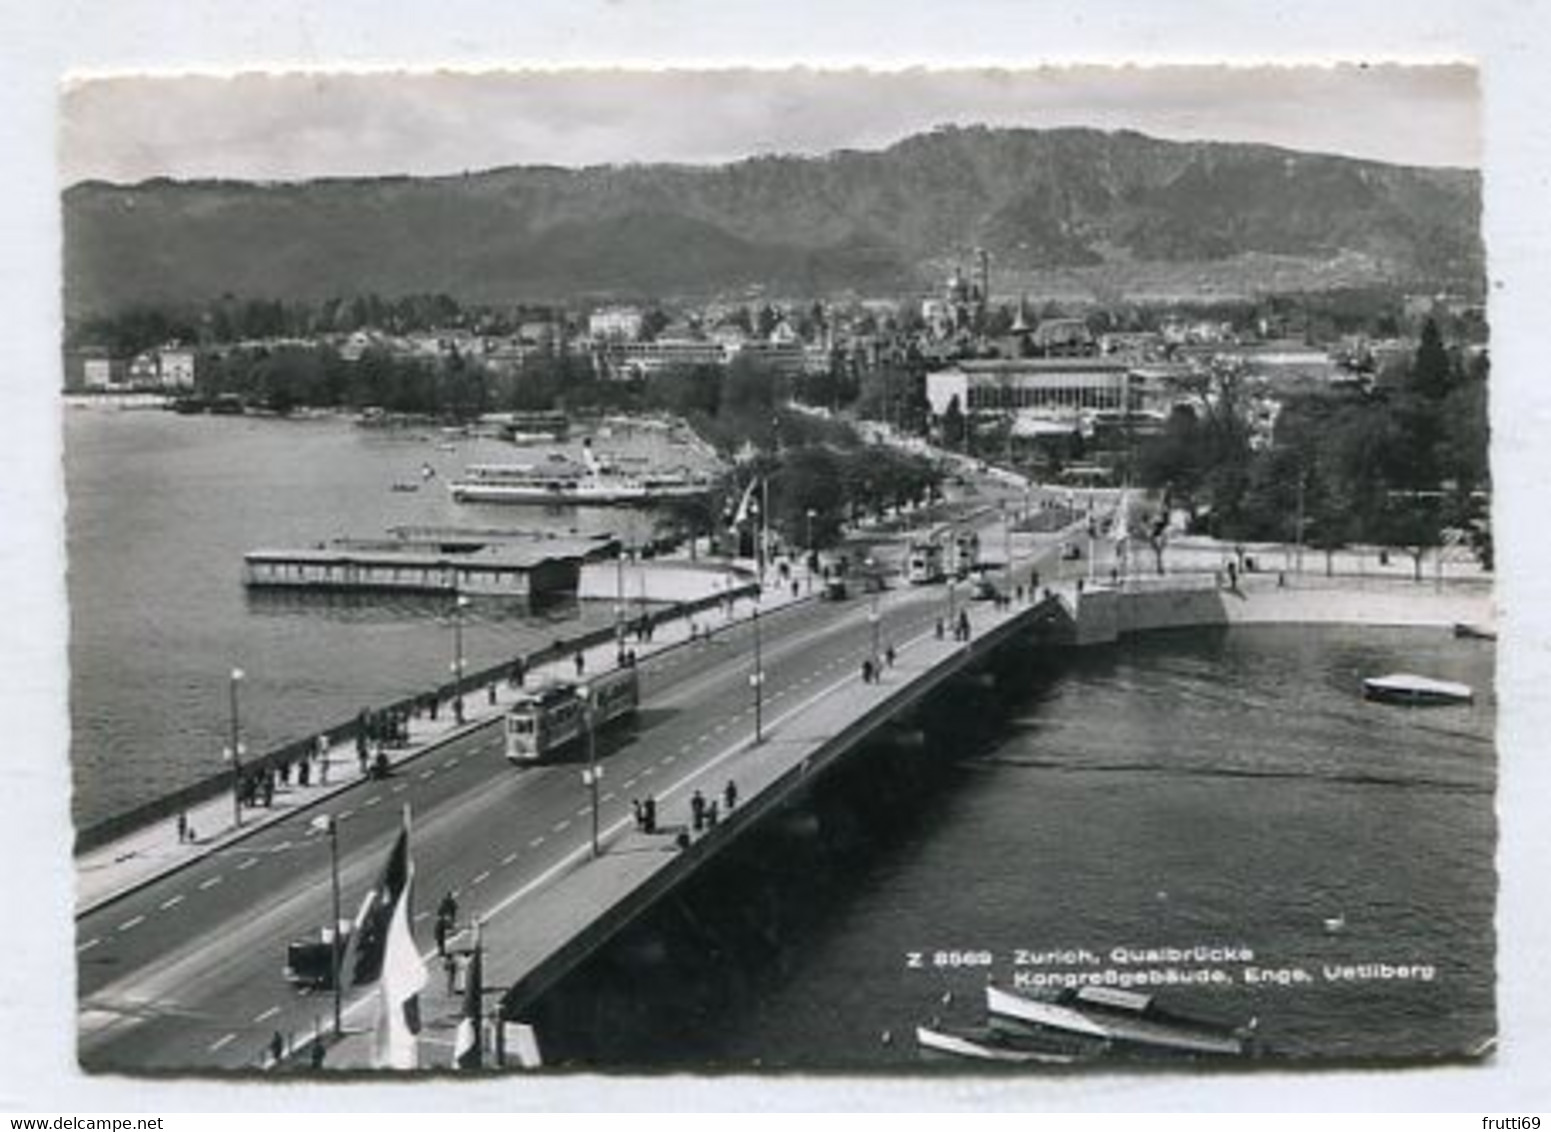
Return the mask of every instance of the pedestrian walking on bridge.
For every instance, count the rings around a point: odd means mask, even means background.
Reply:
[[[729,812],[735,807],[738,797],[738,791],[735,782],[729,778],[724,789],[724,795],[725,807]]]

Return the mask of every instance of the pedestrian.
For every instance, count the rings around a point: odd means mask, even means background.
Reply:
[[[642,805],[639,799],[631,799],[631,807],[635,826],[638,830],[643,828],[644,822],[644,818]]]
[[[448,890],[438,905],[437,918],[446,922],[450,928],[457,922],[458,904],[454,891]]]
[[[706,808],[706,801],[700,790],[696,789],[691,798],[692,828],[695,832],[699,832],[703,825]]]
[[[513,659],[511,669],[510,680],[513,687],[520,688],[524,685],[526,671],[525,660],[520,656]]]
[[[729,779],[724,789],[724,799],[726,808],[729,812],[735,807],[738,796],[737,788],[734,781]]]
[[[791,594],[794,600],[799,597],[800,589],[799,584],[795,579],[791,583]]]
[[[886,648],[885,653],[885,657],[886,665],[891,668],[895,665],[896,651],[891,642]]]
[[[180,845],[188,840],[188,821],[186,813],[180,812],[177,819],[177,834]]]
[[[966,611],[960,611],[959,618],[959,630],[961,639],[966,642],[970,640],[971,628],[969,618]]]
[[[454,955],[446,954],[443,960],[447,994],[451,995],[455,993],[457,982],[457,960]]]
[[[282,1034],[278,1030],[274,1032],[269,1044],[269,1051],[272,1063],[277,1064],[281,1061],[284,1053],[284,1039]]]
[[[439,916],[434,925],[433,934],[438,955],[446,957],[446,942],[449,926],[445,918]]]
[[[198,838],[196,830],[192,823],[189,823],[187,827],[187,838],[190,843],[197,843]]]
[[[645,833],[652,834],[656,833],[656,804],[655,799],[649,796],[643,801],[643,828]]]
[[[716,800],[712,800],[706,804],[705,817],[705,824],[708,829],[714,827],[718,823],[719,817],[718,806]]]
[[[861,671],[864,684],[868,684],[872,683],[873,677],[872,659],[863,659]]]
[[[578,649],[574,657],[574,666],[577,677],[581,677],[585,671],[585,658],[583,649]]]
[[[323,1067],[327,1049],[320,1038],[315,1038],[310,1047],[310,1067],[316,1070]]]
[[[944,640],[944,624],[942,618],[938,617],[935,623],[935,636],[937,640]]]
[[[298,765],[298,787],[305,788],[310,785],[310,760],[302,760]]]
[[[491,683],[488,687],[487,692],[488,704],[495,707],[497,703],[497,692],[495,683]]]

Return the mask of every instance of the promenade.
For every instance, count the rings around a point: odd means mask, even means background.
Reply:
[[[188,836],[180,839],[177,815],[135,830],[75,856],[77,916],[97,908],[141,886],[229,846],[285,818],[320,804],[365,779],[353,741],[326,746],[309,766],[309,782],[304,787],[293,773],[289,782],[277,786],[269,806],[244,806],[239,827],[232,794],[226,791],[182,811]],[[452,741],[494,724],[521,691],[504,679],[464,696],[464,723],[458,723],[451,703],[443,705],[434,719],[425,713],[409,718],[407,742],[380,748],[392,770]],[[687,643],[691,637],[746,621],[755,606],[751,599],[733,600],[730,615],[711,610],[657,624],[649,641],[627,641],[640,660]],[[771,571],[760,602],[762,616],[811,597],[804,573],[797,596]],[[575,651],[529,668],[524,683],[528,688],[550,680],[576,679]],[[584,674],[607,671],[616,665],[616,642],[611,639],[582,649]]]

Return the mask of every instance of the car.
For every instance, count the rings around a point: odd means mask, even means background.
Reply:
[[[997,586],[988,579],[982,578],[976,581],[971,592],[971,600],[978,601],[994,601],[1000,598],[1000,592]]]
[[[824,582],[821,594],[822,599],[828,601],[845,601],[849,595],[847,583],[843,578],[829,578]]]
[[[1060,558],[1066,561],[1079,560],[1082,556],[1081,548],[1076,542],[1067,542],[1062,545]]]

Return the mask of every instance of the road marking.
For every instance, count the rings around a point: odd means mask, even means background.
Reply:
[[[621,786],[625,789],[628,789],[634,785],[637,779],[634,775],[624,781]]]
[[[81,954],[99,945],[101,942],[100,938],[94,938],[78,946],[77,953]]]
[[[363,808],[369,808],[379,803],[382,799],[380,795],[375,795],[363,801]]]
[[[433,777],[435,773],[435,769],[426,769],[419,774],[418,777],[423,780]]]
[[[183,894],[178,894],[161,903],[158,907],[162,910],[169,910],[181,903],[184,899]]]
[[[486,870],[474,876],[469,883],[470,886],[477,885],[488,879],[490,875],[490,871]]]
[[[546,839],[541,835],[530,840],[529,845],[532,848],[536,848],[542,845]]]
[[[651,767],[648,767],[643,769],[640,776],[642,778],[650,777],[654,774],[655,768]]]
[[[352,816],[353,811],[349,809],[346,809],[339,812],[336,816],[336,820],[341,821],[345,820]]]
[[[675,754],[670,753],[664,756],[660,761],[660,765],[669,765],[675,762],[677,757]]]
[[[400,783],[395,785],[391,789],[391,793],[395,794],[400,793],[408,788],[408,783]]]
[[[259,862],[259,858],[255,857],[249,857],[237,866],[237,871],[242,871],[255,865]]]
[[[277,1006],[273,1006],[252,1018],[252,1023],[257,1024],[261,1023],[269,1018],[279,1014],[281,1009]]]
[[[126,921],[119,924],[117,930],[121,932],[131,930],[143,922],[146,917],[143,915],[138,915]]]
[[[198,886],[200,890],[205,890],[213,887],[221,883],[222,877],[218,875],[201,882]]]
[[[616,797],[615,793],[611,792],[606,792],[601,796],[600,801],[603,802],[607,802],[615,799]]]
[[[590,812],[590,808],[584,806],[576,811],[574,816],[578,818],[586,817]]]
[[[696,741],[703,743],[708,741],[711,737],[711,733],[703,733],[698,736]]]
[[[502,858],[502,863],[508,865],[512,864],[517,858],[518,854],[516,851],[512,851]]]
[[[216,1052],[234,1040],[237,1036],[235,1032],[227,1034],[207,1047],[208,1052]]]
[[[292,847],[292,843],[288,840],[280,842],[274,846],[274,851],[285,851]]]
[[[570,820],[566,818],[552,827],[552,832],[557,834],[562,832],[569,828]]]
[[[727,729],[728,725],[725,721],[716,725],[713,729],[713,734],[719,734],[723,732]]]

